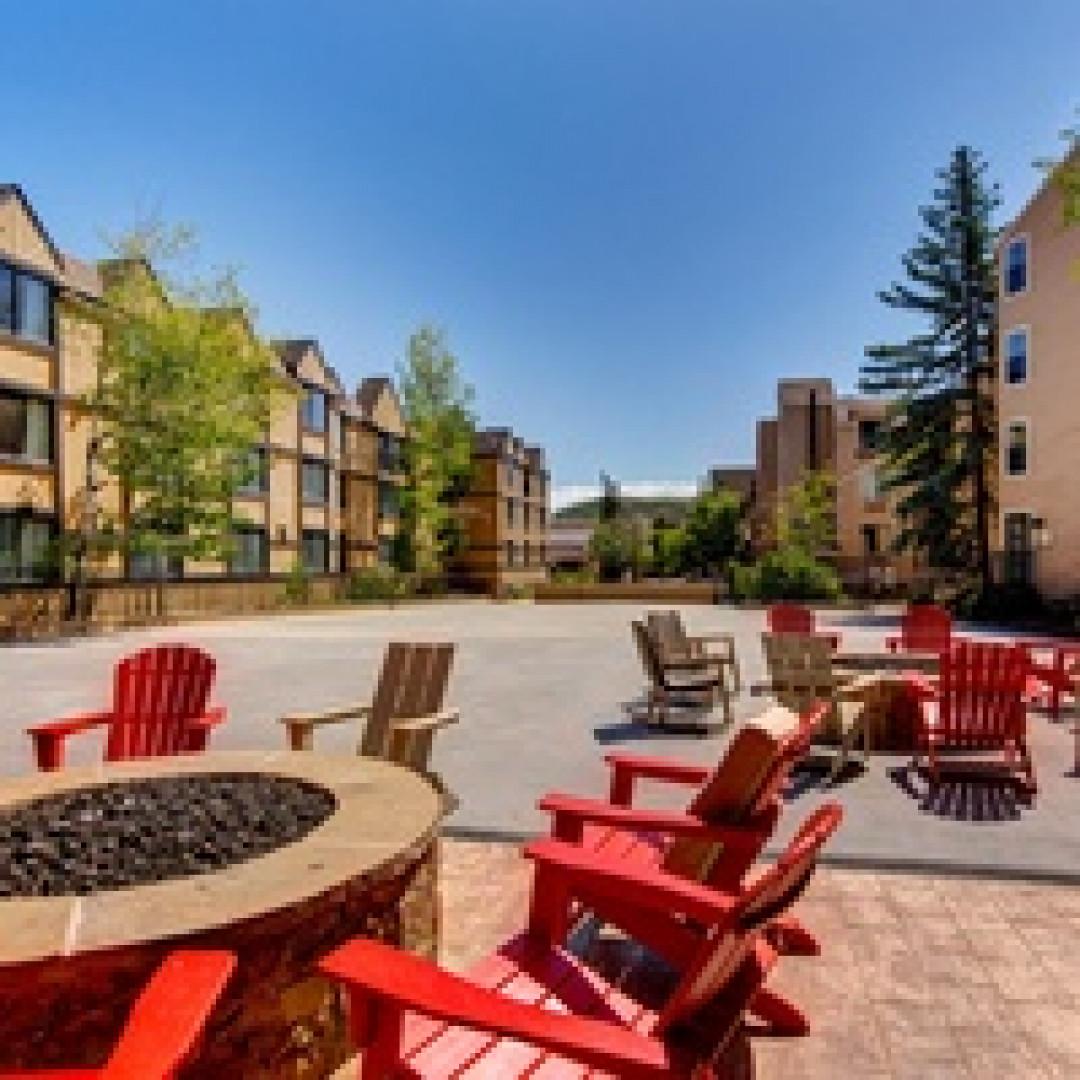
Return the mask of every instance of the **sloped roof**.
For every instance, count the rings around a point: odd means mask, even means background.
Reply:
[[[372,376],[363,379],[356,391],[356,401],[363,416],[370,419],[373,411],[383,394],[388,391],[395,393],[392,381],[388,376]]]
[[[93,263],[84,261],[65,253],[62,257],[64,276],[64,284],[73,291],[87,297],[94,299],[99,299],[103,296],[104,286],[102,276],[97,265]]]
[[[26,195],[18,184],[10,182],[0,182],[0,201],[6,201],[12,198],[18,199],[21,203],[25,212],[42,238],[59,266],[63,267],[64,255],[53,241]]]
[[[309,351],[315,353],[326,372],[329,379],[338,393],[344,394],[343,385],[337,372],[327,361],[318,341],[313,338],[296,338],[294,339],[284,339],[271,342],[271,346],[279,356],[288,374],[295,377],[303,358]]]

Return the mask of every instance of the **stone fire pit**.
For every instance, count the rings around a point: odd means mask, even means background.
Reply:
[[[254,752],[206,754],[36,775],[0,783],[0,1068],[100,1063],[113,1043],[133,998],[164,955],[173,948],[224,948],[238,953],[239,971],[215,1014],[199,1055],[185,1077],[326,1077],[348,1057],[341,1001],[332,986],[313,973],[313,960],[355,934],[373,935],[432,956],[436,945],[436,840],[440,798],[419,776],[385,763],[353,757]]]

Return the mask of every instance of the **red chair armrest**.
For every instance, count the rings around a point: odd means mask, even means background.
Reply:
[[[527,1042],[533,1046],[567,1056],[573,1061],[627,1077],[671,1077],[675,1073],[665,1044],[604,1021],[558,1013],[512,999],[443,970],[425,959],[399,951],[377,940],[355,938],[320,961],[319,966],[324,974],[347,985],[360,1001],[372,997],[435,1019]],[[385,1015],[376,1007],[373,1020],[376,1026]],[[397,1022],[392,1014],[384,1019]]]
[[[612,770],[610,797],[612,803],[628,806],[631,802],[636,778],[641,778],[688,785],[697,787],[704,783],[711,771],[708,767],[682,762],[667,758],[616,752],[605,755],[605,760]]]
[[[227,716],[227,708],[223,706],[210,707],[201,717],[192,718],[189,722],[189,726],[209,729],[223,722]]]
[[[885,638],[885,644],[888,651],[892,653],[896,653],[902,649],[902,638],[898,636],[890,636]]]
[[[211,951],[177,951],[166,958],[135,1003],[119,1042],[100,1075],[103,1080],[169,1080],[190,1054],[236,966],[232,953]]]
[[[546,872],[542,880],[547,885],[556,877],[567,896],[584,901],[598,897],[618,900],[641,908],[667,913],[677,913],[705,925],[711,925],[729,919],[738,899],[715,888],[657,869],[628,866],[624,861],[588,851],[578,846],[557,840],[547,839],[527,844],[522,853]]]
[[[721,841],[731,830],[709,825],[698,817],[680,812],[622,806],[602,801],[554,793],[544,797],[538,804],[539,809],[555,816],[555,835],[561,840],[576,841],[581,839],[584,824],[591,823],[629,830],[656,832],[669,835]]]
[[[63,767],[64,749],[64,742],[68,736],[76,734],[111,723],[113,719],[112,712],[96,712],[81,714],[28,727],[27,732],[33,740],[35,759],[38,769],[42,771],[52,771]]]
[[[938,688],[935,682],[924,673],[916,671],[904,671],[901,676],[905,686],[919,701],[930,701],[936,699],[938,695]]]

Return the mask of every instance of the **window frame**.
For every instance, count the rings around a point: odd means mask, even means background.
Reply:
[[[44,525],[47,530],[47,544],[53,543],[57,538],[59,531],[56,515],[21,507],[0,507],[0,519],[10,519],[21,525],[30,524]],[[6,576],[2,570],[3,562],[0,560],[0,585],[20,585],[46,583],[56,578],[58,571],[54,568],[45,566],[43,573],[34,573],[34,567],[28,568],[27,572],[20,572],[15,576]],[[18,538],[20,550],[22,546],[22,536],[20,531]]]
[[[329,434],[330,418],[330,404],[329,395],[324,388],[310,383],[302,383],[305,395],[300,407],[301,428],[305,433],[323,436]],[[308,408],[315,395],[322,399],[322,427],[312,426],[309,422]]]
[[[300,550],[301,564],[305,572],[319,574],[329,573],[330,559],[330,530],[304,527],[301,531],[300,544]],[[309,562],[306,540],[310,536],[319,536],[324,540],[322,566],[318,568]]]
[[[1009,237],[1005,244],[1005,257],[1002,261],[1001,271],[1002,275],[1001,290],[1004,299],[1010,299],[1024,295],[1031,290],[1031,254],[1030,233],[1020,233]],[[1024,253],[1024,284],[1022,288],[1015,290],[1011,288],[1011,267],[1010,254],[1014,247],[1023,245]]]
[[[55,432],[56,404],[54,399],[48,395],[17,387],[0,387],[0,399],[9,398],[22,402],[24,407],[23,428],[23,441],[25,446],[29,446],[29,405],[31,401],[41,403],[45,406],[46,416],[47,449],[45,458],[32,456],[25,450],[21,453],[10,453],[0,449],[0,461],[29,465],[52,466],[56,459],[56,443]]]
[[[230,559],[229,566],[230,574],[243,577],[255,577],[268,575],[270,566],[270,535],[268,529],[264,526],[243,522],[237,524],[233,530],[238,539],[241,535],[261,537],[262,542],[260,546],[259,554],[258,567],[254,569],[245,569],[238,566],[235,552]]]
[[[1027,324],[1018,324],[1005,331],[1004,338],[1002,382],[1003,386],[1010,389],[1027,385],[1030,379],[1031,369],[1031,327]],[[1014,381],[1010,378],[1011,372],[1011,341],[1013,337],[1021,334],[1024,339],[1024,379]]]
[[[1007,419],[1004,460],[1005,475],[1009,478],[1024,478],[1030,476],[1031,471],[1032,443],[1031,423],[1027,417],[1014,417]],[[1012,457],[1013,453],[1013,445],[1012,436],[1013,430],[1021,428],[1024,432],[1024,468],[1020,471],[1014,470]]]
[[[56,284],[45,275],[6,259],[0,259],[0,266],[10,275],[6,290],[11,321],[0,324],[0,334],[20,342],[43,348],[56,348],[56,319],[55,314]],[[23,307],[20,282],[24,280],[32,281],[44,288],[46,308],[46,333],[44,338],[24,333],[22,329]]]
[[[300,479],[300,492],[302,504],[310,506],[328,506],[330,502],[330,464],[324,459],[305,455],[301,458]],[[320,468],[323,479],[323,491],[321,496],[313,496],[308,493],[306,481],[309,467],[315,467]]]
[[[249,459],[256,456],[260,459],[258,471],[253,481],[242,482],[236,489],[235,496],[242,498],[259,498],[268,494],[270,490],[270,455],[268,449],[264,446],[252,448],[249,454]]]

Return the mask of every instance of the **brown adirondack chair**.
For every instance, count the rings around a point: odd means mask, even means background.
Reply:
[[[800,713],[805,712],[816,701],[830,702],[832,707],[821,728],[822,740],[836,745],[836,752],[831,755],[829,781],[835,780],[847,767],[856,744],[863,737],[863,756],[866,757],[865,733],[863,728],[862,679],[844,679],[835,672],[833,664],[834,644],[824,635],[809,633],[762,633],[762,640],[768,674],[767,682],[754,688],[755,692],[766,692],[787,708]]]
[[[741,689],[741,675],[736,655],[734,635],[726,633],[702,634],[690,635],[687,631],[680,612],[674,609],[650,611],[646,613],[646,623],[665,654],[672,657],[707,658],[715,661],[722,672],[730,677],[732,690],[737,694]]]
[[[290,749],[301,751],[314,749],[314,733],[317,727],[358,719],[366,720],[356,752],[363,756],[384,759],[411,769],[423,775],[441,791],[445,791],[440,778],[430,770],[430,755],[435,731],[459,721],[459,710],[443,708],[455,647],[452,643],[409,643],[393,642],[388,645],[374,698],[370,704],[354,704],[321,712],[295,713],[280,718],[287,730]]]
[[[657,719],[661,724],[667,723],[672,705],[712,708],[718,700],[722,702],[726,721],[730,723],[732,718],[730,695],[727,691],[724,675],[716,661],[706,657],[671,657],[666,655],[645,622],[633,621],[632,631],[649,685],[646,691],[646,720],[650,723]]]

